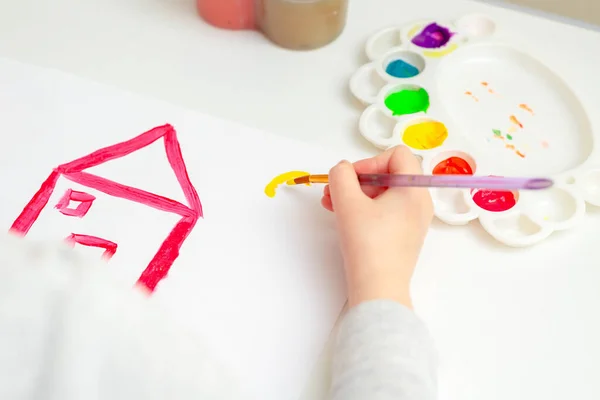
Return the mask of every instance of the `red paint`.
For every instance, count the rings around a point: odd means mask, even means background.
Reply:
[[[202,206],[198,195],[189,178],[174,128],[168,124],[153,129],[127,141],[103,148],[83,157],[57,167],[49,176],[13,223],[11,230],[17,234],[26,235],[47,204],[54,190],[58,180],[62,176],[72,181],[115,197],[128,200],[167,212],[178,214],[182,217],[168,236],[141,275],[138,282],[153,291],[159,282],[164,279],[179,253],[181,247],[198,220],[203,216]],[[176,201],[162,196],[105,179],[82,171],[112,160],[126,156],[153,143],[160,138],[164,140],[165,151],[170,165],[186,197],[187,206]],[[85,245],[105,248],[105,254],[112,256],[116,250],[116,244],[107,240],[85,235],[70,235],[69,240]]]
[[[103,258],[110,259],[116,252],[117,248],[117,244],[108,240],[92,236],[86,235],[72,234],[65,239],[68,243],[77,243],[85,246],[92,247],[96,247],[104,249]]]
[[[180,248],[184,241],[192,230],[196,222],[193,216],[179,221],[161,246],[140,277],[138,283],[145,285],[149,290],[153,291],[157,285],[166,275],[172,263],[179,255]]]
[[[25,207],[21,213],[13,223],[10,229],[13,233],[25,236],[39,216],[42,210],[47,204],[53,192],[55,186],[61,174],[54,170],[42,184],[40,188]]]
[[[475,203],[480,207],[485,210],[493,212],[500,212],[509,210],[516,205],[516,199],[514,193],[510,191],[494,191],[482,189],[475,192],[472,197]]]
[[[433,170],[433,175],[472,175],[473,173],[472,169],[469,163],[465,160],[459,157],[451,157],[442,161],[435,166]]]
[[[69,188],[59,201],[55,207],[57,209],[63,214],[67,216],[73,216],[81,218],[86,215],[95,199],[95,196],[85,193],[86,192],[74,191]],[[79,205],[75,208],[69,208],[70,201],[79,202]]]
[[[174,213],[183,216],[188,216],[195,213],[190,208],[174,200],[139,189],[131,187],[91,174],[82,172],[72,173],[62,175],[68,180],[99,191],[114,197],[121,198],[146,205],[162,211]]]

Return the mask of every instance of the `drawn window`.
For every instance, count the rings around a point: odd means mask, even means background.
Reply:
[[[67,216],[72,216],[81,218],[86,215],[95,199],[94,196],[87,193],[68,189],[66,192],[56,205],[55,208],[57,209],[63,214]]]

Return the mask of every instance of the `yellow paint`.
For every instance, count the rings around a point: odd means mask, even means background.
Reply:
[[[296,178],[297,178],[311,174],[309,172],[299,171],[290,171],[277,176],[266,186],[264,191],[267,196],[271,198],[275,197],[277,187],[281,184],[288,183]]]
[[[422,29],[422,25],[415,25],[408,33],[408,38],[411,39]]]
[[[432,149],[441,146],[448,137],[448,131],[443,123],[432,121],[428,121],[424,122],[418,123],[409,126],[404,132],[402,139],[406,145],[414,149],[423,150]]]
[[[455,43],[453,44],[448,46],[442,50],[436,51],[424,51],[423,54],[424,56],[432,58],[440,58],[445,56],[451,53],[457,49],[458,45]]]

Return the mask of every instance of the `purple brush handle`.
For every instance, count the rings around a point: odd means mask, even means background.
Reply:
[[[363,185],[389,187],[432,187],[493,189],[496,190],[536,190],[545,189],[553,186],[553,181],[545,178],[521,178],[499,177],[482,177],[462,175],[401,175],[379,174],[358,174],[359,182]]]

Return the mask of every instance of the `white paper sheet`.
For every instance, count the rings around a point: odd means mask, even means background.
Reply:
[[[299,169],[317,173],[324,173],[338,158],[308,146],[234,124],[119,91],[56,72],[0,58],[0,182],[0,226],[8,230],[54,168],[105,147],[128,140],[154,127],[168,123],[175,127],[190,180],[199,194],[205,218],[199,220],[185,242],[167,277],[157,287],[153,299],[198,333],[200,339],[218,354],[247,391],[248,398],[266,400],[293,400],[297,398],[332,328],[345,300],[342,268],[332,216],[320,208],[321,187],[281,188],[275,198],[267,198],[263,192],[265,185],[278,173]],[[117,252],[106,265],[117,276],[133,285],[174,226],[182,217],[109,195],[60,177],[57,181],[49,201],[29,231],[28,237],[60,240],[74,233],[97,236],[118,244]],[[181,187],[168,163],[163,142],[159,141],[123,157],[91,168],[86,172],[154,193],[187,205]],[[55,206],[68,189],[84,192],[97,197],[83,218],[64,216]],[[104,249],[81,247],[93,257],[100,257]],[[232,100],[231,113],[244,106]]]

